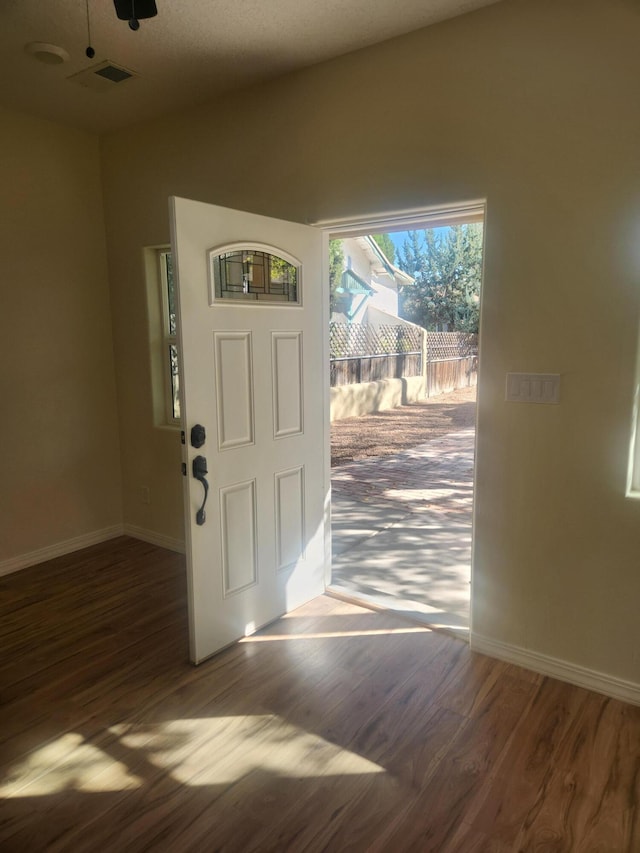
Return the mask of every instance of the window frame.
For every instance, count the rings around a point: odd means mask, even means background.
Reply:
[[[221,245],[210,249],[207,253],[208,283],[209,293],[209,306],[242,305],[255,306],[259,304],[264,307],[299,308],[303,305],[303,283],[302,267],[300,260],[289,253],[277,247],[267,244],[241,241]],[[265,297],[260,298],[253,294],[238,293],[231,296],[222,296],[217,294],[215,264],[222,256],[239,253],[256,254],[266,255],[283,261],[294,268],[296,272],[296,300]]]
[[[143,247],[143,260],[146,296],[150,388],[153,426],[158,429],[176,431],[182,429],[182,420],[175,417],[173,409],[173,388],[170,371],[170,346],[175,344],[179,363],[180,349],[177,337],[177,326],[174,334],[170,334],[168,287],[166,271],[166,257],[172,255],[171,246],[166,243]]]
[[[162,333],[162,353],[164,405],[166,425],[179,427],[182,422],[181,415],[175,413],[176,403],[180,412],[181,408],[179,371],[176,375],[177,381],[177,399],[171,367],[171,351],[175,350],[177,360],[179,365],[180,354],[177,333],[177,315],[174,313],[174,332],[171,331],[171,315],[169,299],[169,281],[167,259],[172,259],[171,247],[165,247],[158,250],[157,254],[158,270],[158,279],[160,290]]]

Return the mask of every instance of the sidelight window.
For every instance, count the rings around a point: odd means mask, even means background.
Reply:
[[[177,328],[176,299],[172,254],[168,251],[160,251],[158,255],[159,259],[162,308],[163,338],[163,364],[165,383],[166,415],[168,423],[179,424],[181,415],[180,408],[180,386],[179,382]]]

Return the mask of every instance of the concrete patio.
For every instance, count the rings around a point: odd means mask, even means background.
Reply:
[[[471,541],[475,430],[465,428],[391,456],[369,458],[335,467],[332,471],[332,532],[333,554],[332,587],[340,594],[401,612],[422,622],[468,637],[469,625]]]

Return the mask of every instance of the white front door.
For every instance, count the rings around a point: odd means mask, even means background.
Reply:
[[[330,573],[327,543],[328,503],[326,468],[328,417],[325,404],[326,374],[324,339],[326,322],[322,284],[323,236],[319,229],[178,198],[171,198],[172,244],[177,284],[183,421],[186,441],[183,458],[186,463],[185,505],[191,656],[195,664],[324,591]],[[207,469],[208,496],[203,516],[197,516],[205,495],[205,483],[193,475],[194,466]],[[191,432],[196,423],[205,427],[206,438],[202,447],[192,447]]]

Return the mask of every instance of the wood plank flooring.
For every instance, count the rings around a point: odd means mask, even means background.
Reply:
[[[182,557],[124,537],[0,579],[0,850],[19,853],[46,851],[239,851],[437,851],[441,853],[484,851],[563,851],[640,852],[640,709],[470,652],[460,640],[328,597],[319,598],[195,669],[188,663],[184,565]]]

